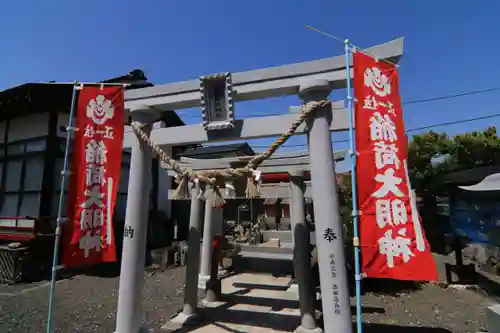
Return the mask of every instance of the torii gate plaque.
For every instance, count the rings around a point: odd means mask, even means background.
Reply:
[[[230,129],[234,127],[234,105],[232,101],[233,95],[231,73],[224,73],[208,76],[200,77],[201,107],[202,120],[204,128],[208,131],[213,130],[219,130]]]

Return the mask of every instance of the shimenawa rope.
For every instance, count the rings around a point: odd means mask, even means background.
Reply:
[[[323,100],[316,102],[310,102],[301,106],[299,118],[293,122],[288,131],[275,140],[266,151],[257,155],[251,159],[245,167],[239,168],[229,168],[221,170],[214,170],[197,172],[187,168],[183,170],[177,162],[162,150],[160,146],[153,142],[147,134],[141,129],[146,125],[136,121],[131,122],[131,126],[137,137],[148,145],[161,160],[169,165],[177,175],[176,180],[178,185],[172,197],[174,199],[185,199],[190,198],[189,183],[190,180],[196,180],[203,184],[212,186],[213,190],[213,198],[214,206],[218,206],[224,203],[224,199],[221,190],[227,181],[243,176],[247,177],[247,185],[245,193],[248,198],[258,197],[259,194],[258,183],[255,170],[266,160],[270,158],[279,147],[286,143],[289,138],[293,136],[298,127],[315,111],[332,104],[330,100]]]

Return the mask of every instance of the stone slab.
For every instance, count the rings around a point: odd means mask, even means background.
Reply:
[[[500,332],[500,304],[496,304],[492,306],[491,306],[486,309],[486,314],[488,325],[489,332]]]
[[[271,276],[267,274],[259,274],[243,273],[231,277],[227,279],[233,283],[238,282],[236,283],[252,284],[257,286],[260,285],[272,286],[283,287],[288,287],[293,279],[289,276],[281,277],[277,277]]]
[[[225,302],[219,302],[215,308],[203,309],[207,320],[198,327],[191,327],[175,332],[180,333],[186,332],[211,333],[247,332],[252,333],[291,333],[300,325],[300,315],[299,304],[295,299],[294,295],[285,291],[254,289],[249,290],[233,287],[234,282],[256,283],[257,288],[260,284],[284,286],[290,283],[291,277],[274,277],[262,274],[253,274],[243,273],[222,280],[222,292],[224,296]]]

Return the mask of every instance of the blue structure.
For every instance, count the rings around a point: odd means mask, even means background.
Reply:
[[[490,238],[496,234],[496,230],[500,225],[500,207],[499,203],[500,185],[500,174],[496,173],[488,176],[478,183],[474,185],[466,186],[458,186],[459,190],[454,192],[450,199],[450,223],[454,233],[467,237],[469,242],[490,245],[499,245],[498,241]]]

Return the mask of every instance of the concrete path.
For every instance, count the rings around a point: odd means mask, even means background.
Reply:
[[[204,309],[200,309],[204,321],[196,327],[184,328],[174,332],[219,333],[225,332],[238,333],[277,333],[292,332],[300,323],[299,305],[295,294],[287,291],[291,281],[291,277],[273,277],[269,275],[248,274],[244,273],[229,277],[222,281],[222,290],[225,301],[215,304],[206,304]]]

